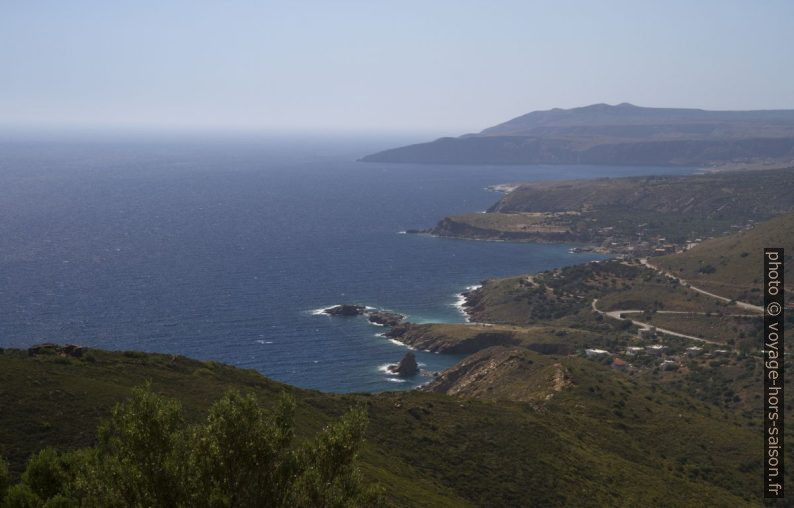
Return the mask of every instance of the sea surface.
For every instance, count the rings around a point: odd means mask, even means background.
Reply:
[[[407,348],[382,337],[383,330],[360,318],[335,318],[317,314],[316,310],[339,303],[355,303],[405,313],[411,321],[461,322],[464,318],[455,304],[460,292],[486,278],[536,271],[593,260],[596,254],[568,254],[569,245],[516,244],[443,239],[421,235],[399,234],[407,229],[431,227],[443,215],[487,209],[500,195],[485,189],[489,185],[518,181],[691,172],[685,169],[616,167],[395,165],[355,162],[358,157],[406,142],[412,138],[342,137],[119,135],[102,133],[91,136],[28,135],[0,136],[0,347],[23,347],[47,341],[66,342],[117,350],[143,350],[210,359],[257,370],[275,379],[302,387],[338,392],[408,389],[428,380],[426,376],[405,380],[387,374],[383,366],[400,361]],[[417,351],[418,362],[429,372],[452,366],[459,358]]]

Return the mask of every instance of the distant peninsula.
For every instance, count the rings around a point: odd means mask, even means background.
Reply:
[[[635,256],[650,256],[685,247],[702,239],[734,232],[794,209],[794,167],[770,170],[713,172],[691,175],[655,176],[536,182],[510,185],[510,190],[485,212],[464,213],[444,217],[432,228],[416,232],[439,236],[483,240],[543,242],[582,242],[602,252]]]
[[[771,167],[790,164],[794,159],[794,110],[712,111],[697,109],[639,107],[628,103],[615,105],[599,104],[570,109],[555,109],[531,112],[474,134],[441,138],[434,141],[391,149],[362,157],[361,162],[459,164],[549,164],[638,165],[717,167],[727,166],[748,167]]]

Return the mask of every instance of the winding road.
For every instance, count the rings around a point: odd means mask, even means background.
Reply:
[[[696,287],[690,283],[648,262],[647,258],[642,258],[638,261],[643,265],[697,292],[724,302],[732,302],[741,308],[754,311],[754,314],[731,314],[725,315],[732,317],[758,317],[763,314],[763,307],[744,302],[736,301],[704,290]],[[631,319],[631,321],[642,329],[647,330],[654,329],[659,333],[700,342],[718,345],[724,345],[724,343],[685,334],[666,329],[647,323]],[[592,302],[592,308],[595,312],[613,319],[620,320],[628,320],[622,315],[631,314],[643,314],[643,310],[632,309],[609,311],[603,311],[597,308],[598,299],[594,298]],[[702,312],[672,311],[660,311],[655,312],[659,314],[689,314],[705,315],[708,313]]]
[[[666,329],[647,323],[631,319],[631,322],[637,325],[642,329],[648,330],[655,329],[656,332],[677,337],[688,339],[700,342],[718,345],[723,345],[724,343],[685,334]],[[603,311],[597,308],[597,303],[598,299],[594,298],[592,302],[592,309],[599,314],[618,320],[627,320],[628,318],[621,317],[622,314],[627,314],[636,313],[640,314],[645,311],[639,310],[629,310]],[[657,311],[657,313],[681,313],[674,311]],[[682,312],[685,314],[690,314],[692,313]]]
[[[744,302],[734,300],[706,291],[691,284],[690,282],[680,278],[652,264],[645,258],[639,258],[640,263],[649,268],[654,270],[663,275],[680,283],[697,292],[724,302],[734,302],[739,307],[762,314],[764,311],[763,307]]]

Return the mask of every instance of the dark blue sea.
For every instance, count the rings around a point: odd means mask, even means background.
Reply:
[[[313,310],[341,303],[355,303],[402,312],[415,322],[464,320],[454,305],[459,292],[481,280],[588,261],[594,255],[568,253],[569,246],[466,241],[402,234],[405,229],[429,227],[444,215],[486,209],[500,197],[484,187],[512,181],[688,172],[671,168],[403,165],[357,163],[356,157],[421,138],[238,136],[113,135],[99,132],[95,136],[19,135],[0,137],[0,347],[23,347],[46,341],[67,342],[110,349],[174,353],[256,369],[269,377],[302,387],[338,392],[409,389],[427,378],[404,381],[385,374],[383,365],[398,362],[407,349],[379,335],[383,330],[360,318],[335,318],[311,314]],[[416,352],[426,370],[440,370],[455,363],[455,357]]]

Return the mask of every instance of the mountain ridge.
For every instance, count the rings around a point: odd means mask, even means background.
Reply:
[[[622,103],[617,105],[597,104],[578,108],[535,111],[519,116],[476,133],[455,137],[443,137],[430,142],[399,147],[368,155],[359,160],[368,162],[466,164],[596,164],[706,166],[730,163],[759,163],[794,161],[794,110],[713,111],[688,108],[651,108]]]
[[[594,126],[617,125],[658,125],[659,123],[677,126],[688,123],[693,124],[714,125],[714,122],[735,122],[753,124],[761,122],[781,122],[788,127],[783,130],[788,134],[794,127],[794,110],[777,109],[773,110],[744,110],[722,111],[691,108],[662,108],[638,106],[625,102],[613,106],[602,103],[570,109],[555,108],[550,110],[537,110],[514,118],[481,131],[479,135],[530,135],[527,130],[534,127],[549,126],[563,127],[568,126],[575,126],[584,122]]]

